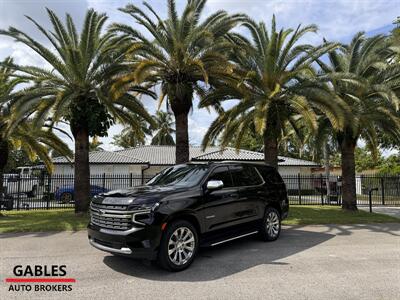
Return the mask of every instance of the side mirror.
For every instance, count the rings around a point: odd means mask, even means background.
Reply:
[[[207,182],[207,189],[210,190],[215,190],[223,188],[224,184],[223,185],[223,181],[219,180],[211,180]]]

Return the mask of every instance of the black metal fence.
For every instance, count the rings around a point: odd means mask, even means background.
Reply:
[[[74,208],[74,175],[57,175],[25,176],[17,175],[5,175],[3,189],[5,193],[3,199],[0,203],[0,210],[4,210],[51,209]],[[91,196],[108,191],[138,186],[146,183],[152,177],[132,174],[103,174],[99,175],[92,175],[90,178],[90,190]]]
[[[322,175],[299,175],[282,176],[287,188],[289,197],[290,204],[303,205],[326,205],[341,205],[342,199],[342,181],[340,176],[330,176],[328,181],[326,176]],[[369,193],[372,189],[372,204],[375,206],[383,205],[392,206],[400,206],[400,176],[364,175],[356,176],[356,192],[358,205],[369,205]]]
[[[43,175],[39,176],[5,175],[4,184],[5,195],[0,203],[0,210],[57,209],[74,207],[74,175]],[[328,181],[324,175],[302,175],[287,175],[283,176],[288,192],[290,204],[303,205],[341,205],[342,198],[341,191],[341,178],[337,176],[330,176]],[[370,189],[378,189],[372,193],[372,205],[400,206],[400,176],[377,176],[356,176],[357,205],[368,205],[369,201],[368,196]],[[142,185],[152,177],[129,174],[122,174],[116,175],[103,174],[90,176],[91,196],[102,192]]]

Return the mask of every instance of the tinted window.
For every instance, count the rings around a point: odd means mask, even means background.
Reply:
[[[258,171],[260,172],[264,179],[267,183],[276,184],[282,184],[283,182],[282,178],[276,170],[270,167],[257,167]]]
[[[197,185],[203,177],[204,177],[208,170],[208,165],[177,165],[166,169],[151,179],[146,185],[156,185],[169,186],[173,185],[187,187],[191,187]]]
[[[244,165],[242,166],[236,166],[230,167],[235,185],[236,186],[250,186],[262,184],[263,182],[260,176],[256,170],[253,166]]]
[[[224,187],[232,187],[233,185],[232,178],[230,173],[228,169],[228,167],[217,167],[212,173],[207,180],[209,181],[212,180],[220,180],[224,183]]]

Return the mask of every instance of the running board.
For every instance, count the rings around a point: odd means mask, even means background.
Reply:
[[[234,237],[224,240],[214,243],[211,244],[211,246],[214,246],[224,243],[244,237],[258,233],[258,231],[254,231],[249,233],[244,234]]]

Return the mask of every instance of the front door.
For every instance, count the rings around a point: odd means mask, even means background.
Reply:
[[[221,166],[214,169],[207,179],[204,187],[205,193],[204,191],[203,218],[206,231],[211,231],[227,227],[233,224],[238,217],[238,210],[240,210],[238,189],[234,187],[232,177],[227,166]],[[224,184],[223,188],[218,190],[207,190],[206,185],[209,180],[221,180]]]

